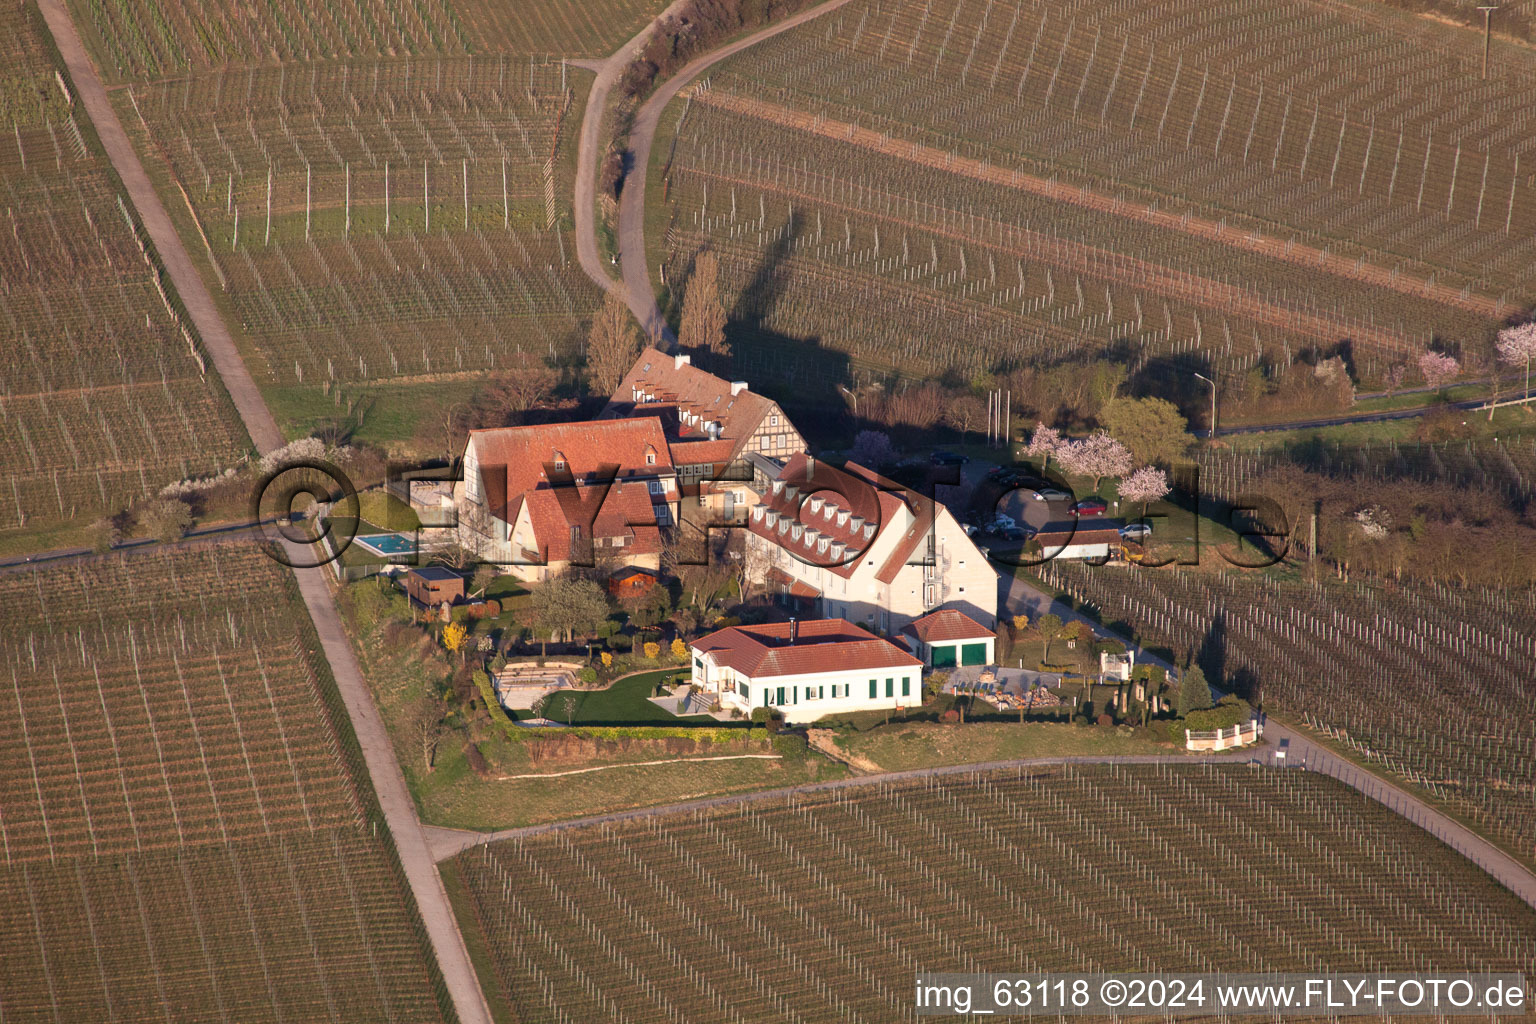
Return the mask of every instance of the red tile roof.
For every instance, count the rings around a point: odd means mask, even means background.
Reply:
[[[696,652],[713,654],[715,661],[751,678],[767,678],[839,671],[868,671],[901,668],[922,668],[921,662],[893,643],[877,637],[844,619],[823,619],[799,622],[795,641],[790,643],[791,624],[783,623],[729,627],[700,638],[690,645]]]
[[[917,619],[903,628],[902,633],[914,637],[924,643],[946,642],[964,640],[992,639],[995,634],[960,611],[952,609],[939,609]]]
[[[1122,540],[1118,531],[1122,523],[1118,520],[1104,520],[1100,519],[1051,523],[1044,526],[1033,538],[1045,552],[1070,545],[1103,544],[1117,544]]]
[[[748,528],[806,563],[821,566],[844,578],[852,577],[861,553],[873,543],[903,504],[897,494],[883,493],[862,477],[799,453],[790,458],[749,516]],[[832,543],[844,544],[841,556],[833,553]]]
[[[703,424],[707,422],[719,423],[719,437],[732,442],[733,456],[775,406],[772,401],[742,386],[734,388],[731,382],[649,346],[642,352],[609,401],[602,414],[603,418],[632,416],[658,406],[674,406],[677,414],[677,436],[684,440],[710,437]]]
[[[719,440],[702,440],[684,441],[673,444],[670,451],[674,465],[720,464],[731,461],[735,450],[735,441],[727,439]]]
[[[471,431],[468,444],[474,446],[484,493],[491,511],[508,522],[515,522],[524,493],[551,486],[544,464],[563,460],[566,468],[577,481],[604,466],[618,465],[618,478],[674,475],[674,469],[660,421],[652,417],[622,420],[580,421]],[[654,464],[646,464],[647,454],[654,454]]]
[[[655,510],[645,484],[638,482],[618,482],[610,486],[593,519],[589,504],[598,500],[601,486],[577,485],[563,492],[546,488],[531,489],[524,497],[541,555],[546,561],[569,561],[573,551],[571,526],[580,526],[583,541],[621,539],[625,542],[616,550],[627,556],[658,553],[662,546],[660,531],[655,522]]]

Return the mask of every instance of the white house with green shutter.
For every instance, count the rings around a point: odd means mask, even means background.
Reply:
[[[916,620],[901,629],[902,637],[925,666],[939,671],[958,667],[993,664],[995,654],[995,633],[956,609],[939,609]]]
[[[791,723],[809,722],[831,715],[872,710],[891,710],[922,705],[922,663],[899,646],[841,618],[806,621],[730,627],[716,631],[690,643],[692,684],[718,696],[721,706],[749,715],[758,708],[770,708]]]

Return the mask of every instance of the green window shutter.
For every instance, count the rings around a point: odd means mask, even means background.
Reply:
[[[869,679],[869,699],[876,699],[878,695],[877,689],[878,685],[877,679]]]
[[[885,681],[885,695],[888,699],[894,697],[894,677],[887,677]]]
[[[910,677],[904,676],[902,679],[902,687],[901,694],[904,698],[910,696]]]

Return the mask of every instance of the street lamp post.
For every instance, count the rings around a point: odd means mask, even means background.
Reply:
[[[840,384],[839,383],[838,388],[852,400],[854,418],[858,419],[857,404],[857,393]]]
[[[1213,443],[1217,432],[1217,386],[1215,381],[1195,371],[1193,376],[1209,384],[1211,388],[1211,413],[1209,438]]]

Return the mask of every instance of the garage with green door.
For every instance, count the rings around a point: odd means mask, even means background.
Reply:
[[[932,660],[931,664],[935,669],[956,667],[957,662],[956,645],[950,644],[948,645],[932,645],[930,649]]]
[[[965,643],[961,649],[961,664],[965,666],[982,665],[988,663],[988,646],[985,642]],[[953,653],[950,660],[949,664],[953,664]]]

